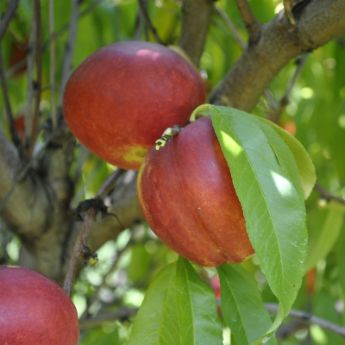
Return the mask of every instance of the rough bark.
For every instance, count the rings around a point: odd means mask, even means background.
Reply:
[[[341,0],[315,0],[303,9],[295,26],[292,26],[285,16],[281,13],[270,22],[262,27],[260,38],[256,44],[250,45],[211,95],[209,101],[213,103],[227,105],[247,110],[252,109],[258,101],[263,92],[278,73],[292,59],[305,52],[311,51],[323,45],[332,39],[345,32],[345,2]]]
[[[181,34],[179,44],[181,48],[185,51],[193,63],[198,66],[204,47],[210,22],[214,7],[213,0],[184,0],[182,6],[182,13]]]
[[[47,196],[42,181],[33,173],[30,166],[21,162],[16,148],[7,140],[2,131],[0,131],[0,170],[1,174],[0,183],[0,214],[12,230],[16,231],[19,236],[29,238],[38,237],[43,230],[49,205]]]

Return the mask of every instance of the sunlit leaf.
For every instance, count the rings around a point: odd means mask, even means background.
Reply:
[[[196,109],[195,114],[207,114],[211,116],[213,126],[230,170],[235,188],[243,209],[248,233],[261,267],[273,292],[280,301],[280,310],[274,326],[279,325],[293,304],[302,281],[304,260],[306,255],[307,236],[305,222],[305,209],[303,199],[288,176],[293,172],[284,170],[284,166],[279,163],[269,141],[253,116],[241,111],[231,108],[207,105],[203,105]]]
[[[254,118],[266,125],[262,127],[263,129],[268,126],[272,127],[278,133],[288,146],[295,159],[295,164],[297,164],[299,175],[304,193],[304,197],[307,198],[310,194],[314,186],[316,181],[316,177],[315,170],[313,163],[309,155],[301,143],[293,136],[283,129],[272,122],[260,117]],[[273,139],[273,136],[270,135],[269,141]]]

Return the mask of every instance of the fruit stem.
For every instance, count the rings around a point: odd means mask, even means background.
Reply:
[[[170,138],[176,135],[181,132],[181,127],[177,125],[175,125],[175,126],[167,128],[159,139],[155,141],[155,148],[157,151],[164,147]]]

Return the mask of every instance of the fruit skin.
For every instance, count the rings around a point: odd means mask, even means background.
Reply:
[[[58,285],[40,274],[25,268],[4,266],[0,266],[0,344],[17,345],[77,345],[79,336],[79,328],[76,310],[70,299]]]
[[[130,41],[117,43],[106,47],[94,53],[82,63],[72,75],[67,84],[65,90],[63,104],[64,117],[70,129],[79,141],[103,159],[123,169],[138,169],[148,150],[161,135],[166,128],[175,125],[185,125],[195,107],[205,101],[205,91],[202,79],[193,66],[172,50],[161,45],[147,42]]]
[[[159,150],[152,149],[147,156],[140,170],[138,181],[138,189],[139,199],[145,216],[148,223],[160,239],[182,256],[202,266],[216,266],[226,263],[241,262],[254,252],[248,238],[242,209],[234,188],[227,164],[224,158],[209,118],[203,117],[185,127],[179,134],[169,140],[164,147]]]

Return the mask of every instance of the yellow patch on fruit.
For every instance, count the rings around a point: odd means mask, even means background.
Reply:
[[[140,146],[129,146],[123,149],[124,154],[123,155],[123,160],[129,163],[137,163],[141,164],[143,162],[144,158],[146,155],[148,150],[146,147]]]

